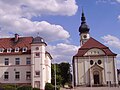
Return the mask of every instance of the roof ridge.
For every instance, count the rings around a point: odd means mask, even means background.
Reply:
[[[100,48],[108,48],[108,47],[98,41],[92,37],[91,37],[87,40],[88,41],[84,43],[86,44],[84,44],[80,47],[81,49],[84,48],[91,48],[95,47],[98,48],[96,47]],[[96,46],[95,45],[93,46],[91,45],[94,44],[96,44]],[[88,44],[88,43],[92,43],[92,44]]]
[[[34,38],[32,36],[24,37],[26,36],[21,36],[18,38],[31,38],[29,37]],[[11,39],[15,37],[7,37],[5,38],[0,38],[1,39]]]

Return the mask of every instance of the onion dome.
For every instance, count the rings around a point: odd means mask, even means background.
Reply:
[[[82,13],[81,22],[82,20],[81,25],[79,28],[80,35],[82,33],[88,33],[90,29],[89,28],[89,27],[86,23],[86,19],[84,15],[84,14],[83,10]]]

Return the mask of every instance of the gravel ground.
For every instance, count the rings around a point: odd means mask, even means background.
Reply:
[[[120,87],[76,87],[73,89],[68,89],[62,88],[59,90],[120,90]]]

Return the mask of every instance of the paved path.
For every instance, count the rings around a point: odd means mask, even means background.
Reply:
[[[120,90],[120,87],[76,87],[73,89],[68,89],[62,88],[59,90]]]

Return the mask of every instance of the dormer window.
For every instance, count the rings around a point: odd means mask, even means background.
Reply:
[[[27,52],[27,47],[23,47],[22,52]]]
[[[19,47],[16,47],[15,50],[15,52],[19,52]]]
[[[7,51],[9,54],[12,50],[12,48],[8,48]]]
[[[2,48],[0,48],[0,53],[3,53],[4,49]]]

